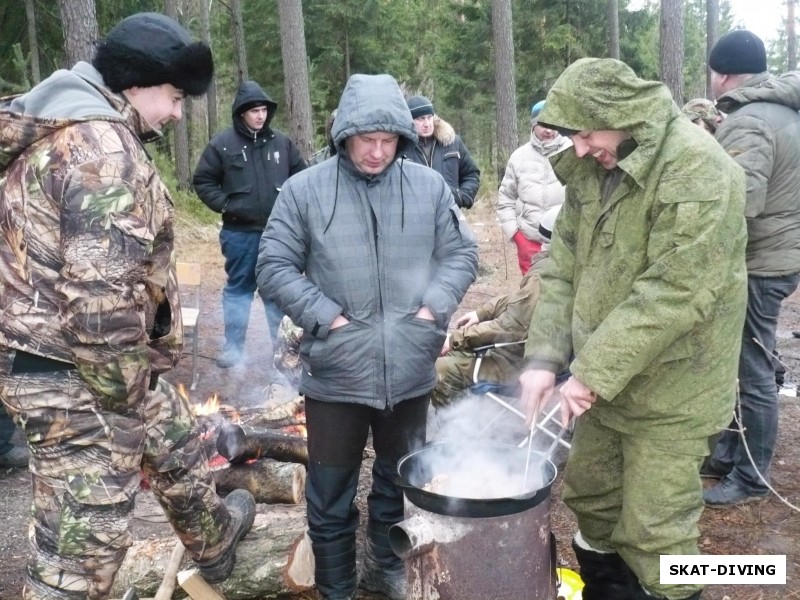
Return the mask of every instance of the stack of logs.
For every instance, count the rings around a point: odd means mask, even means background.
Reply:
[[[253,527],[237,547],[235,569],[228,580],[212,588],[204,582],[190,560],[182,556],[182,547],[175,536],[137,541],[129,551],[117,578],[111,597],[121,598],[132,587],[140,597],[171,598],[176,581],[193,600],[232,600],[284,598],[307,592],[313,585],[314,560],[306,530],[304,498],[308,457],[302,397],[272,409],[228,409],[223,405],[219,413],[197,418],[205,432],[204,436],[218,492],[222,497],[237,487],[253,493],[258,509]]]

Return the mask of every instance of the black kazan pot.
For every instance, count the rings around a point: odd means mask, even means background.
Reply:
[[[428,445],[403,457],[398,464],[399,482],[405,493],[405,520],[389,529],[391,548],[405,561],[408,584],[408,600],[554,600],[557,594],[555,540],[550,531],[550,491],[557,469],[543,453],[532,452],[527,476],[525,472],[527,449],[509,445],[443,442]],[[432,482],[444,482],[442,489],[449,491],[451,480],[463,480],[474,484],[455,488],[466,494],[448,495],[434,489],[423,489]]]

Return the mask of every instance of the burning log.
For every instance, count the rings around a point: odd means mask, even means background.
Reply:
[[[311,589],[314,584],[314,560],[309,539],[306,533],[305,506],[274,505],[267,508],[267,512],[257,514],[252,528],[237,547],[235,566],[230,578],[218,586],[220,593],[231,600],[258,599],[264,600],[296,596]],[[174,534],[167,537],[138,541],[130,548],[120,569],[112,593],[112,597],[121,598],[127,589],[134,586],[141,597],[153,596],[162,580],[164,567],[168,562],[175,543]],[[181,563],[184,570],[196,566],[187,556]]]
[[[216,444],[217,452],[235,465],[252,459],[269,458],[280,461],[300,463],[307,466],[308,462],[307,440],[303,437],[284,433],[271,429],[249,427],[245,428],[229,423],[222,426]]]
[[[264,459],[232,468],[218,470],[213,473],[218,492],[223,494],[239,488],[245,489],[251,492],[257,503],[270,504],[284,503],[289,504],[298,504],[304,496],[306,475],[306,468],[298,463],[282,462],[268,459]]]
[[[295,396],[293,399],[266,410],[261,411],[258,419],[252,422],[253,425],[268,426],[266,423],[280,419],[297,418],[300,414],[304,417],[303,413],[304,409],[304,400],[303,396]]]

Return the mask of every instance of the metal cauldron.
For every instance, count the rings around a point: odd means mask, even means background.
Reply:
[[[543,453],[533,453],[539,477],[531,483],[531,489],[521,490],[528,450],[511,445],[443,442],[428,445],[403,457],[398,464],[399,482],[405,493],[405,520],[389,529],[389,538],[393,551],[405,561],[408,581],[408,599],[416,600],[555,600],[557,592],[555,542],[550,530],[550,491],[557,469]],[[459,498],[423,489],[436,476],[448,477],[463,471],[464,465],[459,456],[468,462],[477,455],[488,456],[520,483],[519,494],[499,497]]]

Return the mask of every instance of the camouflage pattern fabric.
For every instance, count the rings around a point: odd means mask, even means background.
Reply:
[[[441,408],[455,402],[473,382],[473,372],[476,360],[474,353],[465,351],[452,351],[445,356],[436,360],[437,383],[431,396],[431,402],[434,407]],[[482,360],[479,380],[500,383],[513,383],[522,370],[524,366],[521,356],[522,345],[515,351],[509,351],[509,348],[500,348],[489,352]]]
[[[698,555],[697,541],[699,534],[698,521],[703,510],[702,487],[698,474],[703,458],[708,452],[708,439],[652,440],[645,437],[627,435],[603,426],[592,414],[591,409],[577,421],[565,470],[564,502],[576,514],[578,527],[585,540],[594,548],[604,551],[617,551],[632,569],[649,592],[664,598],[687,598],[701,589],[703,585],[660,585],[660,555]],[[664,493],[664,481],[670,481],[669,493]],[[640,542],[646,538],[645,550]]]
[[[574,147],[553,159],[555,172],[566,184],[566,199],[554,228],[549,263],[542,272],[542,291],[530,327],[525,354],[531,365],[556,372],[575,356],[569,367],[574,377],[598,395],[595,404],[578,418],[565,475],[565,501],[575,513],[582,533],[596,549],[618,551],[647,591],[658,597],[684,598],[703,586],[663,585],[658,582],[661,554],[697,554],[697,523],[702,510],[702,487],[698,471],[710,436],[729,424],[735,400],[738,360],[747,295],[744,253],[747,237],[744,218],[745,174],[710,135],[703,135],[682,115],[664,84],[639,79],[627,65],[612,59],[580,59],[568,67],[551,88],[540,121],[579,132],[617,130],[632,136],[617,147],[618,166],[608,171],[589,155],[578,159]]]
[[[450,336],[451,352],[436,360],[437,383],[431,397],[432,404],[438,408],[449,404],[473,383],[473,372],[476,359],[471,349],[496,343],[525,341],[532,315],[540,294],[540,274],[549,254],[548,250],[543,250],[533,258],[531,267],[521,281],[519,289],[511,293],[495,297],[484,303],[476,311],[480,323],[454,330]],[[524,343],[492,349],[482,360],[479,380],[500,383],[513,383],[524,368]]]
[[[542,292],[531,323],[525,353],[529,363],[557,372],[567,365],[572,351],[576,357],[569,366],[573,375],[599,396],[591,411],[607,426],[622,432],[662,439],[698,438],[714,434],[730,422],[736,391],[738,356],[747,295],[744,256],[747,234],[744,217],[745,173],[711,136],[697,136],[697,127],[683,117],[664,84],[639,79],[626,64],[610,59],[581,59],[566,69],[551,89],[540,119],[558,127],[576,130],[622,130],[633,136],[616,169],[609,172],[590,157],[578,158],[573,147],[553,159],[555,171],[567,184],[567,199],[556,222],[548,263],[542,271]],[[615,177],[619,185],[607,185]]]
[[[230,514],[216,495],[189,409],[166,383],[149,392],[152,375],[168,371],[178,362],[184,342],[174,262],[174,204],[141,142],[158,134],[121,96],[75,75],[71,80],[72,100],[97,108],[99,115],[74,120],[42,118],[12,111],[10,99],[0,100],[0,309],[0,398],[26,434],[30,448],[34,491],[32,542],[34,550],[24,597],[28,599],[107,598],[115,574],[130,544],[129,521],[142,469],[192,558],[212,561],[231,541]],[[17,351],[74,365],[75,369],[48,373],[12,373],[12,357]],[[75,83],[91,89],[75,100]],[[65,86],[50,85],[55,95]],[[70,76],[60,70],[52,78]]]
[[[10,376],[11,355],[3,352],[0,356],[0,398],[23,431],[31,451],[30,469],[33,482],[33,522],[30,533],[34,554],[29,566],[24,599],[57,600],[75,598],[108,599],[115,575],[131,542],[129,527],[136,493],[143,472],[175,531],[194,561],[214,560],[231,542],[230,514],[217,495],[189,404],[168,384],[160,380],[156,391],[148,391],[140,405],[114,413],[100,408],[107,399],[100,397],[73,371]]]
[[[713,102],[704,98],[698,98],[688,102],[683,106],[682,111],[693,123],[699,120],[703,121],[713,134],[716,130],[720,114]]]
[[[300,344],[303,334],[303,330],[292,322],[289,317],[284,316],[280,324],[274,350],[273,363],[275,367],[295,388],[299,386],[302,373],[302,366],[299,353]]]
[[[17,156],[0,178],[0,283],[0,310],[5,316],[0,322],[0,347],[23,350],[37,355],[73,363],[110,408],[133,406],[142,399],[152,373],[162,373],[174,367],[181,355],[183,335],[173,252],[174,204],[135,132],[145,133],[149,128],[122,98],[109,93],[109,99],[126,121],[97,120],[69,123],[53,120],[41,120],[0,110],[0,141],[6,151]]]

